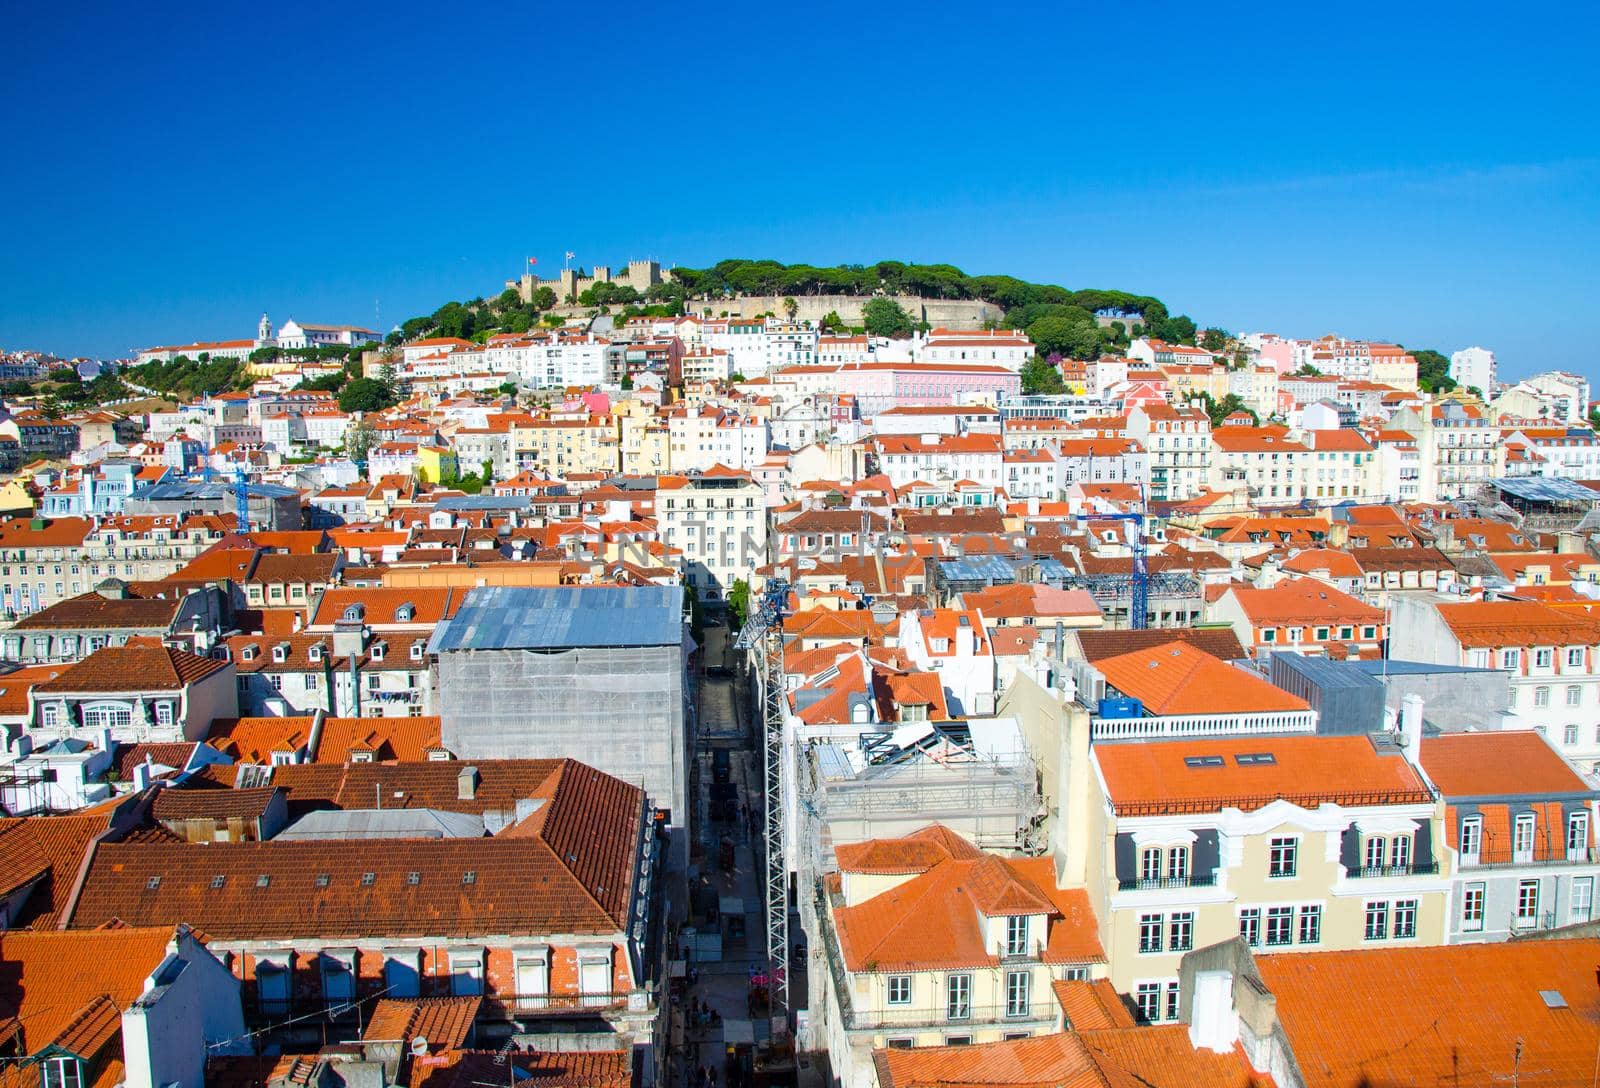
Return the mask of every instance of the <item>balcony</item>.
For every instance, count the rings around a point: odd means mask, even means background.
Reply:
[[[1311,733],[1315,731],[1315,717],[1313,711],[1283,711],[1245,714],[1146,716],[1130,718],[1113,718],[1095,717],[1091,719],[1091,739],[1098,741],[1246,735],[1267,735]]]
[[[1521,851],[1486,848],[1475,854],[1460,854],[1458,864],[1460,870],[1545,867],[1600,863],[1600,848],[1585,848],[1563,851]]]
[[[852,1008],[846,1012],[846,1026],[852,1030],[925,1027],[980,1028],[990,1025],[1024,1023],[1053,1020],[1056,1014],[1051,1002],[1035,999],[1022,1013],[1013,1013],[1004,1005],[972,1005],[965,1008],[966,1015],[950,1015],[951,1010],[945,1006],[927,1007],[910,1007],[887,1005],[877,1009],[863,1010]]]
[[[1215,887],[1216,881],[1214,873],[1207,874],[1195,874],[1185,877],[1122,880],[1118,880],[1118,891],[1128,891],[1165,890],[1198,887]]]
[[[1348,870],[1347,875],[1352,878],[1360,879],[1398,878],[1439,874],[1439,864],[1433,861],[1419,862],[1413,864],[1393,866],[1364,866]]]

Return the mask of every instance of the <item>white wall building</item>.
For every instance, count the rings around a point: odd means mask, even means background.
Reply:
[[[1479,347],[1470,347],[1453,352],[1448,375],[1461,387],[1476,387],[1485,397],[1491,396],[1497,375],[1497,364],[1493,351]]]

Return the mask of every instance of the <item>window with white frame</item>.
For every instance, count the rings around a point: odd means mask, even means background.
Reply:
[[[1536,922],[1538,917],[1540,893],[1539,880],[1524,880],[1519,882],[1516,915],[1518,925],[1530,925]]]
[[[1029,917],[1025,915],[1013,915],[1006,918],[1006,956],[1019,956],[1026,955],[1029,949]]]
[[[1513,839],[1513,860],[1519,862],[1528,862],[1533,860],[1535,833],[1535,816],[1531,813],[1522,813],[1517,816],[1514,822]]]
[[[71,1056],[49,1058],[42,1063],[42,1078],[43,1088],[83,1088],[83,1063],[79,1058]]]
[[[1462,927],[1464,931],[1474,932],[1483,930],[1486,893],[1486,885],[1481,883],[1467,884],[1463,892],[1462,909]]]
[[[1280,946],[1289,945],[1293,940],[1294,907],[1271,907],[1266,910],[1266,931],[1265,943],[1269,946]]]
[[[1507,670],[1520,670],[1521,658],[1521,649],[1503,649],[1500,654],[1500,668]]]
[[[1460,826],[1460,853],[1464,859],[1476,860],[1481,850],[1482,834],[1482,817],[1472,816],[1463,819]]]
[[[1368,836],[1365,843],[1365,860],[1364,867],[1369,870],[1375,870],[1384,868],[1387,849],[1387,840],[1381,836]]]
[[[1164,994],[1165,998],[1163,1014],[1165,1019],[1169,1021],[1175,1021],[1179,1018],[1181,989],[1178,981],[1170,981],[1166,984]]]
[[[1388,915],[1388,902],[1375,902],[1366,904],[1364,919],[1364,939],[1369,941],[1382,940],[1387,937]]]
[[[484,962],[482,949],[457,950],[449,950],[450,986],[452,996],[480,996],[483,992],[483,978]]]
[[[41,726],[52,728],[61,725],[61,703],[46,703],[41,705],[40,711],[41,715]]]
[[[1023,1017],[1029,1014],[1031,1006],[1031,972],[1027,970],[1013,970],[1006,973],[1006,1016],[1011,1017]]]
[[[1139,983],[1135,989],[1135,1000],[1141,1019],[1151,1023],[1156,1022],[1160,1019],[1161,1007],[1162,987],[1160,983]]]
[[[1392,868],[1399,870],[1408,870],[1411,864],[1412,836],[1400,834],[1391,838],[1390,861]]]
[[[550,994],[550,949],[541,947],[515,949],[514,961],[517,974],[517,1003],[525,1008],[542,1008],[547,1005]]]
[[[1160,953],[1163,949],[1163,931],[1164,919],[1161,914],[1146,914],[1139,917],[1139,953]]]
[[[1550,706],[1551,692],[1549,687],[1545,685],[1539,685],[1534,690],[1534,706],[1537,708],[1545,708]]]
[[[1581,706],[1582,698],[1582,688],[1578,685],[1568,685],[1565,690],[1565,704],[1569,707],[1576,707]]]
[[[1534,653],[1534,667],[1541,669],[1548,669],[1553,667],[1553,650],[1549,648],[1537,648]]]
[[[1579,731],[1578,726],[1574,723],[1570,723],[1564,727],[1563,736],[1563,742],[1565,746],[1572,746],[1576,745],[1578,741]]]
[[[1570,900],[1570,922],[1575,923],[1591,921],[1593,910],[1594,877],[1590,876],[1573,878]]]
[[[1171,951],[1187,951],[1193,947],[1194,916],[1192,910],[1172,913],[1168,920],[1168,946]]]
[[[1189,848],[1185,846],[1173,846],[1168,851],[1168,861],[1167,876],[1170,881],[1186,881],[1189,873],[1190,853]]]
[[[1398,939],[1415,938],[1416,932],[1418,901],[1413,899],[1396,900],[1393,907],[1392,926],[1393,936]]]
[[[1260,935],[1261,913],[1259,908],[1245,908],[1240,911],[1240,933],[1249,947],[1257,947],[1260,943]]]
[[[892,975],[887,977],[886,984],[886,1002],[891,1005],[910,1005],[912,992],[912,975]]]
[[[1566,664],[1568,668],[1582,669],[1584,665],[1584,650],[1580,647],[1572,647],[1567,649],[1566,654]]]
[[[952,974],[947,977],[947,1000],[946,1017],[951,1020],[963,1020],[971,1017],[971,986],[972,980],[970,974]]]
[[[1584,858],[1588,847],[1589,837],[1589,820],[1588,813],[1579,811],[1569,814],[1567,824],[1566,848],[1568,860],[1580,860]]]
[[[1299,944],[1320,944],[1322,914],[1322,909],[1320,905],[1307,905],[1299,907]]]
[[[1297,840],[1291,836],[1270,839],[1269,852],[1269,878],[1289,878],[1296,876],[1297,862]]]
[[[172,703],[168,701],[160,701],[155,704],[155,716],[156,724],[160,726],[171,726],[174,721],[174,708]]]
[[[1159,847],[1147,847],[1141,851],[1140,881],[1150,882],[1159,880],[1162,876],[1163,850]]]
[[[128,728],[132,721],[131,708],[124,704],[102,704],[86,707],[83,711],[83,724],[85,728],[96,729],[104,728],[123,729]]]

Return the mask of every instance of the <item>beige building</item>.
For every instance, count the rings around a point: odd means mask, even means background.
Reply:
[[[1088,883],[1116,989],[1132,998],[1146,1021],[1177,1020],[1179,962],[1185,952],[1241,936],[1251,948],[1287,952],[1443,944],[1449,885],[1438,864],[1442,812],[1434,793],[1410,759],[1420,741],[1420,715],[1410,745],[1381,745],[1364,735],[1230,738],[1100,745],[1092,749],[1087,850]]]
[[[1085,892],[1057,889],[1050,858],[1004,858],[983,852],[947,828],[935,824],[901,839],[872,840],[837,847],[839,870],[823,879],[817,893],[822,966],[812,984],[812,1032],[827,1047],[838,1084],[872,1085],[872,1049],[988,1043],[1052,1033],[1060,1018],[1054,983],[1102,975],[1104,959]]]
[[[567,419],[545,419],[513,425],[511,437],[512,453],[519,471],[530,471],[557,478],[574,473],[616,473],[620,466],[620,446],[616,425],[609,415]]]

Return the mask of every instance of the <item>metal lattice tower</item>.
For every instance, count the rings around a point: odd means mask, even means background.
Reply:
[[[766,935],[771,1015],[775,1022],[781,1016],[786,1023],[790,1005],[788,971],[789,937],[788,877],[784,843],[784,812],[785,694],[782,623],[790,585],[782,579],[768,580],[759,606],[751,613],[735,642],[737,648],[760,651],[757,681],[760,688],[764,760],[764,819]]]
[[[248,482],[248,474],[243,461],[236,466],[235,475],[236,523],[236,531],[241,534],[249,533]]]
[[[1115,514],[1084,514],[1079,517],[1084,521],[1114,521],[1127,523],[1130,548],[1132,555],[1131,597],[1129,622],[1132,629],[1142,630],[1148,627],[1149,589],[1150,578],[1148,570],[1145,531],[1145,516],[1141,513],[1119,513]]]

